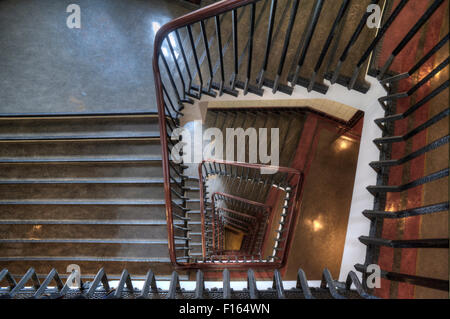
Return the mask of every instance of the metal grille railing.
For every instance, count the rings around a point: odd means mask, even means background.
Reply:
[[[273,274],[272,289],[258,289],[255,275],[252,269],[247,270],[247,288],[242,290],[234,290],[231,286],[230,273],[227,269],[223,270],[223,288],[205,289],[205,281],[203,272],[199,269],[196,274],[196,284],[194,290],[186,290],[181,287],[178,273],[173,271],[168,290],[164,290],[160,288],[153,272],[149,270],[143,283],[138,284],[128,272],[124,269],[116,286],[112,287],[105,270],[101,267],[92,282],[82,282],[79,288],[72,288],[70,278],[63,282],[55,269],[51,270],[41,284],[34,269],[30,268],[23,276],[14,276],[6,269],[0,270],[0,284],[4,279],[8,282],[8,286],[0,286],[0,299],[306,299],[327,298],[344,299],[348,298],[355,299],[371,299],[376,298],[365,291],[355,273],[350,272],[345,283],[336,282],[332,277],[328,269],[324,269],[320,287],[309,287],[307,278],[303,270],[299,268],[295,288],[284,289],[280,273],[276,269]]]
[[[371,162],[370,166],[378,173],[377,185],[368,186],[367,190],[375,196],[374,209],[364,211],[363,215],[371,220],[371,227],[369,236],[360,236],[360,241],[367,246],[366,259],[364,263],[355,265],[356,269],[363,273],[363,278],[367,278],[367,265],[377,263],[380,252],[380,247],[386,247],[402,249],[410,249],[419,248],[424,249],[449,248],[449,238],[411,238],[400,240],[382,238],[382,232],[384,221],[390,219],[400,220],[428,214],[433,214],[448,211],[449,207],[448,196],[446,201],[427,205],[394,211],[387,209],[387,194],[392,193],[398,193],[410,190],[416,187],[449,177],[449,167],[444,167],[430,174],[424,175],[400,185],[389,185],[389,178],[390,169],[399,167],[423,156],[430,156],[430,160],[436,156],[432,151],[440,149],[449,143],[448,131],[427,144],[414,150],[400,158],[392,158],[391,154],[395,147],[400,143],[409,141],[417,135],[426,133],[429,128],[448,118],[450,111],[448,107],[438,110],[435,115],[423,119],[421,123],[402,135],[396,135],[396,129],[401,121],[408,120],[425,106],[440,106],[435,103],[437,98],[448,91],[449,83],[448,79],[439,82],[439,73],[448,68],[449,60],[448,56],[437,64],[435,68],[430,70],[426,64],[449,40],[448,34],[441,39],[427,52],[406,72],[398,74],[388,71],[390,67],[396,58],[422,26],[428,21],[433,13],[442,5],[443,1],[438,0],[433,2],[427,10],[414,25],[396,47],[382,68],[376,75],[388,94],[378,100],[385,112],[385,116],[374,120],[384,135],[373,141],[380,151],[380,160]],[[393,272],[381,269],[381,277],[387,280],[401,282],[435,289],[448,291],[449,287],[448,280],[424,277],[411,274]],[[398,101],[412,96],[425,86],[432,88],[429,93],[400,113],[396,111]],[[393,12],[391,16],[396,16],[407,1],[401,1]],[[411,87],[405,91],[399,91],[399,81],[404,81]],[[408,194],[406,200],[412,202],[417,199]],[[431,85],[432,80],[435,84]]]
[[[238,257],[233,260],[249,262],[251,267],[282,267],[286,261],[289,242],[292,237],[293,222],[298,211],[298,201],[302,188],[302,174],[294,169],[283,167],[214,160],[208,160],[199,164],[199,172],[201,187],[200,193],[203,205],[201,204],[203,234],[204,257],[208,256],[210,247],[214,255],[217,255],[216,245],[220,246],[224,242],[221,234],[224,223],[218,219],[219,214],[215,214],[218,199],[231,204],[232,214],[239,216],[236,211],[250,213],[257,221],[248,221],[248,225],[254,225],[243,230],[254,230],[244,244],[249,245],[250,249],[245,251],[246,255]],[[275,233],[270,234],[271,225],[269,215],[276,213],[266,204],[267,196],[271,190],[282,190],[284,194],[284,200],[280,215],[279,226]],[[214,192],[211,197],[211,204],[207,207],[212,207],[211,214],[204,210],[205,205],[208,201],[206,180],[211,176],[224,178],[228,183],[225,189],[235,194],[227,194],[220,192]],[[266,258],[262,259],[262,250],[270,237],[274,237],[273,253]],[[234,262],[230,255],[227,255],[217,261]],[[272,174],[261,174],[263,169],[273,171]],[[207,241],[208,231],[212,235],[210,243]],[[239,194],[246,194],[247,198],[236,196]]]
[[[447,177],[449,168],[445,168],[402,185],[388,186],[386,182],[391,167],[402,164],[447,144],[449,140],[448,134],[401,158],[391,160],[390,153],[398,142],[408,140],[448,117],[449,109],[445,109],[403,135],[397,137],[393,134],[396,121],[406,118],[442,92],[447,91],[449,83],[448,79],[424,98],[413,105],[404,113],[395,113],[395,100],[411,96],[422,86],[438,76],[442,70],[448,68],[448,58],[443,60],[438,66],[404,92],[398,92],[394,83],[403,79],[413,80],[412,75],[417,73],[428,59],[447,43],[448,35],[443,38],[408,71],[398,74],[389,71],[389,67],[415,36],[441,7],[445,0],[434,0],[398,43],[383,66],[376,66],[377,56],[383,48],[383,39],[390,35],[392,23],[401,16],[409,0],[400,0],[393,9],[393,2],[372,0],[371,4],[383,4],[383,16],[381,25],[359,58],[349,59],[350,54],[364,31],[369,12],[360,12],[360,20],[342,51],[337,50],[341,31],[350,5],[344,0],[328,33],[327,39],[308,78],[300,76],[309,44],[314,34],[325,1],[316,0],[303,36],[303,46],[288,77],[291,86],[284,84],[281,79],[286,70],[286,53],[292,42],[292,30],[295,26],[300,1],[294,1],[283,7],[276,1],[223,1],[173,21],[161,28],[155,41],[154,66],[159,112],[161,116],[161,136],[167,136],[167,132],[176,127],[176,120],[163,116],[169,114],[179,116],[184,103],[191,103],[190,98],[201,99],[204,94],[214,97],[221,94],[239,95],[238,89],[243,90],[243,94],[251,93],[263,95],[262,86],[270,87],[273,93],[280,92],[291,94],[296,84],[326,94],[327,86],[315,80],[322,76],[330,81],[364,93],[369,89],[368,85],[357,80],[369,64],[368,74],[377,77],[389,93],[379,100],[387,115],[375,121],[383,132],[383,137],[374,141],[380,150],[380,160],[370,164],[378,173],[378,184],[367,189],[375,196],[374,209],[364,211],[364,215],[372,220],[371,234],[360,239],[368,246],[367,257],[364,265],[356,265],[357,269],[364,272],[367,265],[378,261],[377,247],[384,245],[395,247],[448,247],[448,240],[442,238],[409,242],[387,241],[380,238],[382,221],[386,218],[407,218],[411,216],[448,210],[448,201],[393,213],[384,210],[386,193],[402,191]],[[382,276],[387,279],[407,282],[440,289],[448,288],[448,281],[438,280],[382,271]],[[178,56],[183,58],[184,69],[176,67],[172,73],[161,49],[164,41],[170,45],[172,33],[177,40]],[[172,222],[170,182],[171,178],[170,162],[167,155],[169,141],[163,144],[167,186],[168,220]],[[256,54],[264,57],[256,79],[252,77],[255,67],[254,59]],[[286,29],[282,30],[281,25],[276,23],[275,16],[281,8],[283,17],[288,21]],[[260,28],[262,12],[270,5],[266,31]],[[267,36],[263,49],[255,47],[255,34]],[[274,53],[273,44],[277,37],[284,39],[281,52]],[[215,21],[215,34],[208,36],[206,29],[208,21]],[[225,64],[223,55],[232,46],[232,64]],[[238,40],[243,31],[249,34],[246,44],[242,46]],[[216,65],[211,50],[216,38],[218,44]],[[249,23],[245,27],[239,23],[244,14],[249,14]],[[186,29],[188,41],[181,43],[179,33]],[[343,74],[344,65],[354,70],[351,76]],[[269,68],[275,68],[275,78],[267,78]],[[338,62],[333,70],[332,58],[337,53],[339,57]],[[201,29],[198,38],[194,42],[194,31],[197,26]],[[160,72],[160,60],[165,65],[167,73]],[[323,63],[327,52],[331,52],[328,63]],[[172,53],[171,57],[176,65],[178,59],[176,54]],[[226,18],[231,18],[231,25],[226,29]],[[230,35],[227,40],[222,39],[224,33]],[[322,65],[326,65],[325,70],[321,71]],[[177,99],[174,104],[169,98]],[[267,62],[274,57],[274,63]],[[219,76],[219,83],[213,80]],[[167,94],[169,86],[172,93]],[[231,72],[231,78],[226,77]]]

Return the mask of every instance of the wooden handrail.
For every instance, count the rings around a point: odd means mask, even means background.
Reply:
[[[156,96],[160,130],[162,155],[162,164],[164,179],[164,187],[166,207],[166,215],[168,235],[168,240],[169,256],[172,263],[176,268],[185,267],[177,262],[175,246],[172,205],[172,201],[170,179],[170,171],[168,145],[164,99],[164,95],[159,64],[162,43],[170,33],[182,27],[190,25],[252,3],[258,2],[260,0],[224,0],[175,19],[161,27],[156,34],[154,43],[153,66],[155,81]],[[222,161],[214,161],[220,164],[227,164],[250,168],[263,168],[275,170],[278,172],[291,174],[297,176],[297,181],[301,180],[302,173],[294,169],[283,167],[255,164],[241,163]],[[204,199],[203,184],[201,170],[201,163],[199,167],[200,199],[201,224],[202,240],[202,253],[204,257],[206,252],[205,233]],[[296,187],[295,193],[298,192]]]
[[[164,40],[170,33],[180,28],[229,11],[260,0],[224,0],[200,9],[173,20],[161,27],[156,34],[154,44],[153,61],[152,61],[154,77],[157,106],[159,117],[159,123],[161,140],[162,156],[162,164],[164,179],[164,187],[166,207],[166,216],[168,232],[168,240],[169,256],[172,263],[177,267],[178,264],[176,259],[172,209],[172,203],[170,187],[170,173],[167,135],[163,88],[161,80],[161,74],[159,66],[159,59],[161,51],[161,47]]]
[[[206,257],[205,226],[204,228],[205,220],[203,181],[203,168],[205,163],[212,163],[257,169],[270,168],[278,172],[287,174],[292,177],[294,186],[292,191],[292,195],[289,199],[290,204],[289,207],[289,216],[286,228],[288,233],[282,249],[283,255],[280,262],[277,266],[281,267],[284,266],[290,245],[293,237],[291,233],[293,228],[293,215],[298,208],[297,203],[302,191],[303,177],[303,173],[296,169],[287,167],[273,166],[260,164],[237,162],[218,160],[203,160],[198,166],[198,170],[200,189],[200,207],[202,238],[202,246],[203,256]],[[259,207],[266,210],[270,209],[270,206],[265,204],[221,192],[216,192],[212,194],[212,206],[214,207],[214,201],[215,195],[221,195],[221,196],[240,201]],[[213,228],[213,250],[215,249],[214,245],[215,233],[214,226]],[[215,220],[214,208],[212,219],[213,221]]]
[[[231,213],[242,217],[251,219],[255,220],[257,218],[254,216],[250,215],[233,210],[226,208],[222,207],[217,208],[224,211]]]
[[[215,220],[215,207],[216,195],[217,195],[245,203],[254,206],[258,207],[267,212],[272,208],[268,205],[253,201],[240,197],[225,193],[221,192],[214,192],[212,195],[212,219]],[[220,208],[217,209],[222,209],[226,211],[229,211],[234,213],[235,211],[220,207]],[[215,228],[213,223],[213,239],[215,234]],[[252,228],[251,234],[254,235],[257,233]],[[244,215],[252,217],[256,219],[256,217],[245,214]],[[215,249],[214,242],[213,240],[213,249]],[[260,217],[261,213],[258,213],[258,217]],[[231,224],[235,227],[237,225]],[[258,223],[257,222],[259,228],[259,221]]]
[[[258,202],[250,200],[240,197],[225,193],[221,192],[214,192],[212,196],[219,195],[228,198],[233,199],[238,201],[243,202],[250,205],[259,207],[263,209],[268,209],[272,208],[268,205]]]

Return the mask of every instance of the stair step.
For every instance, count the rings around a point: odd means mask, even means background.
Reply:
[[[16,159],[18,158],[26,160],[30,158],[35,159],[44,159],[55,158],[60,159],[75,158],[106,159],[111,158],[115,159],[130,158],[151,158],[155,156],[161,155],[161,146],[159,138],[152,138],[148,139],[120,139],[112,140],[108,139],[86,140],[71,140],[70,142],[62,140],[42,141],[26,141],[25,143],[14,141],[10,141],[2,142],[0,150],[0,159]]]
[[[169,257],[168,246],[167,240],[140,239],[126,238],[128,239],[118,238],[95,238],[72,238],[74,239],[66,238],[46,238],[42,239],[29,240],[13,239],[0,239],[2,247],[0,251],[0,257],[16,256],[19,250],[21,255],[28,256],[65,256],[69,257],[84,256],[93,256],[104,257],[106,256],[140,258],[157,256],[165,258]]]
[[[159,133],[149,134],[138,134],[130,132],[126,134],[106,135],[99,134],[91,135],[63,135],[57,136],[53,135],[39,135],[17,136],[6,136],[0,135],[0,142],[4,143],[9,142],[26,142],[49,141],[65,141],[94,140],[116,140],[139,139],[149,139],[158,140],[160,136]]]
[[[117,157],[111,156],[113,157],[56,157],[52,158],[40,157],[22,157],[0,158],[0,163],[20,164],[23,163],[81,163],[83,162],[96,163],[109,162],[107,163],[115,162],[119,163],[128,162],[158,162],[162,161],[162,157],[160,156],[131,157]]]
[[[22,219],[18,220],[0,220],[0,225],[109,225],[132,226],[148,226],[163,225],[167,225],[166,220],[27,220]],[[175,225],[182,225],[184,222],[174,220],[173,223]]]
[[[107,239],[85,238],[81,239],[75,238],[74,239],[68,238],[52,238],[38,239],[18,238],[8,239],[0,239],[0,243],[4,244],[8,243],[33,244],[65,244],[69,243],[88,244],[137,244],[160,245],[167,245],[168,243],[167,239],[121,239],[117,238]],[[175,241],[176,244],[183,244],[183,241]]]
[[[19,262],[28,261],[65,261],[74,262],[78,261],[89,262],[97,262],[101,263],[108,262],[126,262],[149,263],[170,263],[170,258],[152,257],[141,258],[125,257],[106,257],[86,256],[82,256],[76,257],[70,256],[64,257],[66,256],[12,256],[10,257],[0,257],[0,261],[4,262],[13,261],[21,261]]]
[[[201,253],[192,253],[192,252],[188,255],[193,256],[203,256],[203,254]]]
[[[33,220],[54,220],[89,219],[98,220],[102,219],[109,220],[145,220],[150,218],[156,220],[166,220],[165,209],[165,202],[161,201],[160,205],[97,205],[35,205],[30,207],[29,205],[3,205],[2,210],[1,219],[8,220],[20,219]],[[115,233],[110,236],[114,237]]]
[[[165,180],[154,178],[147,179],[141,178],[134,179],[27,179],[15,180],[11,179],[5,180],[0,180],[0,184],[163,184]]]
[[[202,246],[202,243],[200,242],[196,243],[198,242],[192,242],[191,241],[190,246]]]
[[[39,113],[0,113],[0,119],[23,119],[32,118],[36,119],[57,118],[63,119],[74,118],[79,118],[100,117],[104,118],[119,117],[158,117],[158,111],[127,111],[125,112],[62,112],[55,112],[49,113],[45,112]]]
[[[54,239],[65,238],[82,239],[94,237],[99,240],[106,239],[116,236],[122,239],[137,239],[152,240],[156,239],[167,238],[167,223],[165,220],[156,222],[152,221],[112,221],[90,220],[27,220],[0,220],[0,232],[2,239],[10,239],[31,237],[35,239]],[[175,229],[175,235],[181,236],[186,233]],[[48,254],[54,254],[54,248],[43,253]],[[78,244],[73,244],[74,254],[76,254]],[[100,249],[97,253],[101,254],[103,253]]]
[[[0,192],[4,201],[35,201],[53,200],[80,201],[103,200],[119,201],[123,200],[136,201],[164,200],[164,189],[161,183],[62,183],[9,183],[0,184]]]
[[[200,188],[198,187],[184,187],[184,189],[185,191],[198,192],[200,191]]]
[[[134,260],[127,258],[96,258],[94,257],[71,259],[67,257],[60,258],[56,257],[56,260],[50,260],[43,258],[36,259],[31,256],[32,260],[21,260],[19,256],[13,256],[12,260],[2,261],[2,265],[14,274],[21,274],[21,277],[32,266],[41,277],[45,277],[49,273],[51,269],[55,268],[61,276],[67,276],[67,268],[68,262],[73,262],[80,266],[82,272],[81,274],[82,278],[93,279],[98,272],[100,263],[109,279],[119,278],[122,272],[125,268],[132,274],[134,278],[144,278],[150,268],[155,274],[159,274],[162,278],[171,276],[173,269],[168,257],[160,258],[162,257],[150,258],[151,262],[145,263],[142,259]],[[188,271],[182,271],[180,275],[185,278]],[[105,261],[110,259],[110,263]]]
[[[0,200],[0,205],[140,205],[165,205],[165,200],[9,200],[11,201],[4,200]]]
[[[137,274],[144,275],[143,268],[160,269],[160,273],[169,275],[172,270],[168,249],[167,233],[159,126],[159,118],[156,112],[126,112],[111,114],[100,113],[20,114],[0,114],[0,203],[5,208],[0,221],[0,262],[16,273],[22,272],[24,266],[33,267],[41,274],[46,272],[49,266],[58,268],[63,274],[68,263],[77,263],[83,270],[83,275],[94,276],[94,270],[100,263],[110,274],[119,275],[118,269],[126,265]],[[178,237],[184,236],[185,232],[177,230],[173,234]],[[184,225],[183,221],[175,220],[173,225]],[[176,240],[176,245],[185,244],[185,241]]]

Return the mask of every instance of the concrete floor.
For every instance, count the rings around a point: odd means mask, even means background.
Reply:
[[[359,148],[359,141],[345,136],[338,138],[336,127],[325,122],[318,120],[315,129],[311,127],[312,138],[307,151],[304,155],[303,164],[298,163],[301,159],[294,163],[293,167],[302,166],[305,177],[302,200],[293,239],[289,252],[288,264],[282,272],[284,280],[296,280],[298,268],[302,268],[308,275],[308,280],[321,280],[323,268],[328,268],[335,279],[339,276],[347,229]]]
[[[120,111],[145,111],[156,110],[153,74],[151,66],[154,36],[159,26],[192,10],[191,5],[183,5],[181,1],[147,0],[98,0],[94,1],[80,0],[76,2],[81,7],[81,29],[69,29],[66,24],[67,16],[66,7],[74,1],[43,0],[39,1],[19,0],[0,1],[0,113],[47,112]]]

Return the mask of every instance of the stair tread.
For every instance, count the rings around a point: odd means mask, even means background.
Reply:
[[[164,205],[166,201],[162,200],[0,200],[0,205]]]
[[[106,262],[153,262],[170,263],[170,258],[152,257],[107,257],[85,256],[9,256],[7,257],[0,257],[0,261],[83,261]]]
[[[125,156],[97,157],[93,156],[77,157],[71,157],[10,157],[0,158],[0,163],[35,163],[58,162],[148,162],[161,161],[163,157],[159,156],[152,156],[130,157]]]
[[[41,220],[37,219],[33,220],[18,219],[2,220],[0,218],[0,224],[26,224],[55,225],[143,225],[141,226],[150,225],[167,225],[166,220],[88,220],[77,219],[67,220],[56,220],[52,219],[46,220]],[[172,221],[176,225],[183,224],[183,221]]]
[[[8,179],[0,180],[0,184],[72,184],[70,183],[77,184],[127,184],[163,184],[164,180],[161,178],[136,178],[132,179],[122,178],[109,178],[105,179],[99,178],[94,179],[72,178],[58,178],[56,179]]]
[[[89,244],[91,243],[114,244],[162,244],[166,245],[169,241],[166,239],[131,239],[109,238],[105,239],[89,238],[81,238],[83,239],[75,238],[74,239],[68,238],[50,238],[40,239],[18,238],[10,238],[6,239],[0,239],[0,243],[63,243],[85,243]],[[183,244],[183,241],[175,241],[176,244]]]
[[[90,117],[102,117],[106,118],[110,117],[133,116],[145,116],[158,117],[158,110],[153,111],[138,111],[116,112],[54,112],[48,113],[44,112],[40,113],[0,113],[0,118],[15,118],[19,119],[28,118],[35,118],[39,119],[46,118],[61,118],[63,119],[68,118],[79,117],[83,118]]]
[[[159,139],[160,135],[159,132],[141,134],[137,133],[129,132],[125,134],[100,134],[96,133],[92,134],[66,135],[65,134],[57,135],[44,134],[40,135],[35,134],[19,135],[0,135],[0,141],[4,142],[11,141],[32,141],[71,140],[86,140],[119,139]]]

